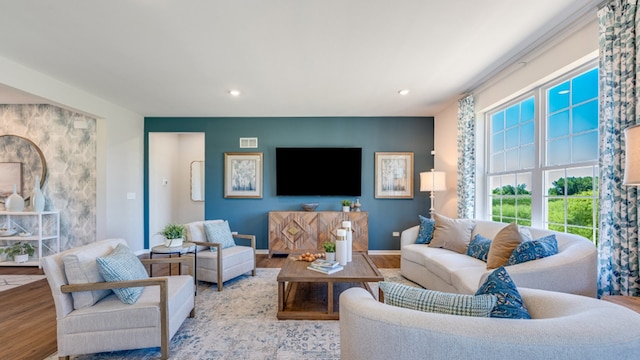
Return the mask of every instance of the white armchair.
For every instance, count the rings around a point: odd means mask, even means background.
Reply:
[[[56,309],[58,355],[60,359],[69,359],[70,355],[88,354],[100,352],[155,347],[161,347],[162,360],[169,358],[169,341],[177,331],[187,316],[193,317],[195,313],[195,290],[193,277],[189,275],[149,278],[137,280],[112,282],[95,282],[98,277],[93,271],[97,271],[96,258],[108,255],[120,244],[127,245],[124,239],[108,239],[75,248],[43,258],[42,265],[51,289]],[[112,292],[104,297],[96,294],[104,289],[144,287],[141,295],[134,304],[125,304]],[[74,258],[77,266],[72,266],[67,262],[69,271],[73,268],[82,271],[82,276],[86,281],[70,284],[65,266],[66,254]],[[193,258],[189,257],[167,259],[143,259],[141,263],[168,263],[177,262],[190,265],[193,270]],[[75,296],[83,296],[85,301],[81,306],[80,297]],[[87,304],[86,295],[91,299]]]
[[[212,242],[207,238],[205,228],[205,222],[220,223],[224,223],[224,220],[208,220],[204,221],[197,221],[185,224],[187,232],[187,241],[192,242],[196,244],[196,279],[217,284],[218,291],[222,291],[224,282],[249,272],[255,277],[256,271],[256,264],[255,255],[256,241],[254,235],[232,234],[234,242],[243,240],[249,244],[245,245],[240,245],[224,248],[221,243]]]

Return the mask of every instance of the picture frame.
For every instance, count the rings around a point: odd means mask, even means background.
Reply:
[[[412,199],[414,196],[414,187],[413,183],[414,175],[414,152],[375,152],[375,198]]]
[[[225,153],[224,190],[224,198],[263,198],[263,153],[259,152],[247,152],[245,153]]]
[[[22,196],[22,162],[0,162],[0,202],[4,203],[4,200],[13,193],[13,185],[15,184],[17,189],[17,193]]]

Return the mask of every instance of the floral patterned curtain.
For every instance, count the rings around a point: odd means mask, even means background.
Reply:
[[[458,120],[457,127],[458,145],[457,150],[458,154],[457,173],[458,171],[457,190],[458,203],[457,212],[459,218],[475,218],[475,198],[476,178],[475,145],[476,147],[475,135],[475,113],[473,96],[470,95],[458,101]]]
[[[640,296],[640,286],[638,254],[639,202],[637,186],[623,186],[625,152],[623,135],[624,129],[639,122],[637,118],[639,102],[637,97],[638,91],[637,57],[638,49],[637,29],[639,24],[637,0],[615,0],[599,10],[600,74],[601,111],[600,130],[600,203],[598,285],[598,296],[610,294]]]

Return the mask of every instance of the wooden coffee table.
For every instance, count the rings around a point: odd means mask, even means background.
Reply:
[[[277,318],[281,320],[287,319],[308,320],[339,320],[339,310],[338,297],[343,290],[356,286],[361,286],[371,292],[368,282],[384,281],[384,278],[375,265],[366,253],[354,252],[351,261],[342,270],[328,275],[307,269],[309,262],[287,259],[277,277],[278,285],[278,309]]]

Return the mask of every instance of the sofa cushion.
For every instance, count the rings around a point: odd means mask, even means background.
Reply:
[[[144,266],[136,255],[124,244],[120,244],[108,255],[96,258],[98,270],[104,279],[109,282],[116,281],[126,281],[144,279],[149,277]],[[134,304],[143,292],[144,287],[125,288],[113,289],[113,291],[120,300],[126,304]]]
[[[500,230],[492,240],[487,258],[487,269],[494,269],[507,264],[509,258],[516,247],[524,241],[531,240],[531,235],[528,230],[519,226],[514,221]]]
[[[493,295],[462,295],[417,288],[402,284],[382,281],[384,282],[379,282],[379,287],[383,291],[385,304],[421,311],[454,315],[458,315],[484,317],[488,317],[495,306],[497,301],[497,297]]]
[[[526,241],[517,246],[508,260],[507,265],[513,265],[550,256],[554,255],[558,253],[558,245],[555,234],[551,234],[542,238]]]
[[[435,224],[435,220],[418,215],[420,223],[418,235],[415,243],[420,244],[428,244],[432,241],[433,237],[433,232]]]
[[[490,294],[497,296],[497,302],[491,313],[490,317],[520,319],[532,319],[527,310],[523,300],[520,295],[515,284],[504,267],[500,266],[489,275],[484,283],[480,287],[475,295]]]
[[[471,239],[471,234],[475,225],[475,221],[468,219],[452,219],[434,212],[435,227],[432,240],[429,245],[431,247],[436,247],[443,248],[457,252],[457,253],[466,254],[467,247]]]
[[[96,258],[99,256],[107,255],[112,249],[103,248],[100,252],[91,251],[84,249],[73,252],[73,250],[62,258],[64,265],[64,269],[68,284],[77,284],[101,282],[105,281],[101,274],[99,273]],[[75,310],[93,306],[96,302],[113,292],[109,289],[105,290],[99,290],[76,292],[71,293],[73,300],[73,306]]]
[[[232,247],[236,245],[229,227],[228,221],[225,220],[224,222],[205,222],[204,227],[208,243],[209,242],[220,243],[222,248],[227,248]],[[217,248],[212,248],[213,251]]]
[[[492,240],[485,237],[477,233],[473,238],[469,244],[467,251],[467,255],[483,261],[487,263],[487,258],[490,247]]]

